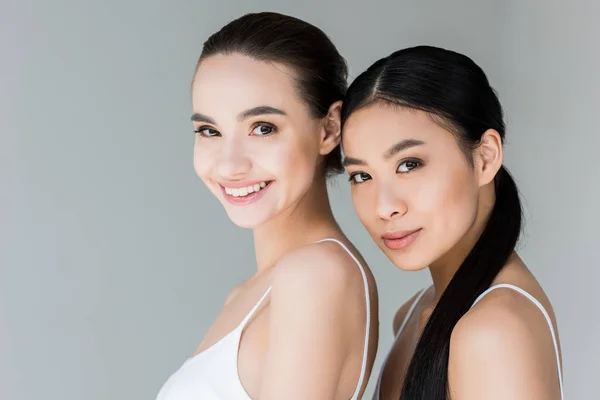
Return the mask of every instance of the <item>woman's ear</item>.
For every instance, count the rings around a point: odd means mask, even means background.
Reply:
[[[341,136],[341,111],[342,101],[337,101],[331,105],[326,116],[324,117],[319,150],[321,155],[325,155],[328,154],[340,144]]]
[[[482,136],[479,145],[474,153],[474,162],[478,176],[480,187],[484,186],[493,181],[496,175],[502,166],[503,162],[503,152],[502,139],[499,133],[493,129],[488,129]]]

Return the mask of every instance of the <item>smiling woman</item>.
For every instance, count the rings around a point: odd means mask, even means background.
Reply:
[[[341,101],[346,91],[346,63],[326,35],[317,28],[301,20],[275,13],[248,14],[232,22],[210,37],[204,45],[192,83],[193,124],[195,133],[194,166],[198,175],[223,206],[234,224],[254,230],[257,273],[231,291],[222,310],[191,358],[169,378],[158,395],[158,400],[339,399],[358,399],[364,390],[374,360],[378,337],[377,294],[372,276],[364,261],[340,229],[333,216],[327,195],[326,176],[343,170],[339,145]]]

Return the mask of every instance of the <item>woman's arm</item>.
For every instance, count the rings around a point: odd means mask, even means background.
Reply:
[[[274,273],[271,293],[269,342],[259,400],[307,400],[332,400],[339,390],[346,391],[351,395],[355,388],[339,388],[341,374],[347,360],[352,351],[361,351],[364,340],[364,311],[349,310],[350,299],[359,295],[365,305],[364,293],[356,293],[356,287],[363,287],[362,278],[356,265],[345,256],[328,250],[324,246],[312,248],[286,258]],[[355,329],[361,325],[363,329]],[[358,278],[360,285],[356,285]]]
[[[549,326],[536,306],[519,294],[505,293],[497,295],[491,294],[459,321],[452,334],[450,348],[449,375],[449,387],[452,400],[505,400],[560,400],[560,394],[556,357]]]

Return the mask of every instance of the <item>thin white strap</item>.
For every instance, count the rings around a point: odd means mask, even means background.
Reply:
[[[418,295],[412,303],[407,313],[404,318],[402,323],[397,332],[395,337],[398,338],[405,328],[416,307],[421,299],[425,293],[427,289],[428,288],[423,288]]]
[[[564,397],[563,390],[563,383],[561,365],[559,351],[558,347],[558,343],[552,321],[549,315],[546,310],[541,303],[530,294],[526,291],[516,286],[509,284],[498,284],[489,288],[485,291],[476,299],[471,308],[475,306],[482,298],[492,291],[496,289],[502,288],[506,288],[511,289],[521,294],[527,298],[537,306],[544,316],[548,324],[551,333],[555,351],[558,370],[559,383],[561,394],[561,399],[565,398]]]
[[[427,287],[421,290],[413,301],[406,314],[401,325],[396,333],[395,337],[392,343],[392,347],[390,349],[383,362],[375,390],[375,399],[380,399],[380,387],[384,369],[388,359],[390,356],[394,346],[394,344],[401,334],[405,328],[409,320],[421,299],[427,290]]]
[[[366,320],[365,337],[361,370],[359,380],[356,388],[351,400],[357,400],[363,383],[366,370],[370,331],[370,297],[367,277],[364,269],[362,265],[355,255],[349,250],[345,244],[338,240],[333,238],[326,238],[315,242],[318,243],[328,241],[334,242],[340,245],[351,257],[359,267],[363,278],[364,287],[366,299]]]
[[[247,323],[249,321],[260,306],[270,292],[271,291],[271,287],[269,287],[260,299],[255,305],[252,309],[242,321],[238,327],[237,329],[243,329]]]

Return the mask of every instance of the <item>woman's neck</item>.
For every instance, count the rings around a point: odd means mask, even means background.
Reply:
[[[315,182],[304,196],[297,203],[290,206],[272,220],[257,228],[253,232],[258,274],[274,266],[280,258],[290,251],[294,249],[332,235],[340,236],[342,233],[333,215],[327,193],[327,186],[324,178],[318,182]]]
[[[438,304],[437,303],[457,271],[476,244],[486,226],[494,205],[495,199],[493,187],[483,189],[480,195],[477,214],[473,223],[467,232],[453,248],[429,266],[429,270],[432,278],[434,289],[434,304]]]

